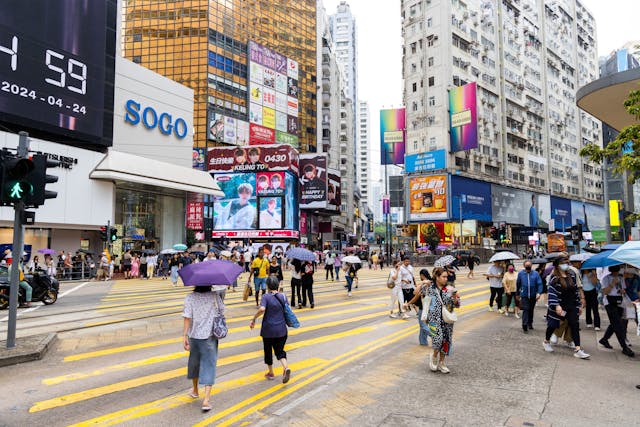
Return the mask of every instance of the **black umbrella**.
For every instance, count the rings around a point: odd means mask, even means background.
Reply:
[[[148,255],[154,255],[158,252],[152,249],[146,249],[142,251],[143,254]]]
[[[86,254],[90,254],[93,255],[94,253],[94,252],[84,249],[80,249],[76,251],[82,253]]]
[[[510,253],[511,249],[507,248],[496,248],[495,247],[494,252],[500,252],[509,251]]]
[[[553,252],[545,255],[545,257],[548,261],[552,261],[557,258],[563,257],[567,257],[566,253],[562,252]]]
[[[524,260],[526,261],[524,262],[529,261],[533,264],[545,264],[550,261],[545,258],[536,258],[534,259],[528,260]]]

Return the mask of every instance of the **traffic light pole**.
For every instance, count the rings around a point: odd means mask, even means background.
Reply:
[[[14,204],[14,216],[12,256],[12,264],[10,280],[10,300],[8,322],[6,348],[15,348],[17,314],[20,265],[24,248],[24,232],[25,228],[22,219],[25,208],[23,201],[19,201]],[[17,151],[18,157],[25,158],[28,156],[29,146],[28,134],[25,132],[20,132],[19,143]]]

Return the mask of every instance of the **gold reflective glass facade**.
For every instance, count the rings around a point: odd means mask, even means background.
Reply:
[[[205,147],[207,143],[207,109],[248,122],[247,101],[247,42],[253,40],[299,62],[299,113],[300,127],[299,138],[301,151],[316,151],[316,0],[197,0],[185,1],[155,0],[122,0],[123,55],[129,59],[195,90],[194,123],[195,129],[194,146]]]

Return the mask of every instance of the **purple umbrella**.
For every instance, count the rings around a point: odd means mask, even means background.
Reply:
[[[179,274],[185,286],[216,286],[214,285],[224,286],[231,285],[243,271],[243,268],[233,262],[225,260],[213,260],[187,265],[179,270]]]
[[[51,255],[56,254],[56,251],[52,249],[45,248],[43,249],[39,249],[38,252],[39,253],[47,255]]]

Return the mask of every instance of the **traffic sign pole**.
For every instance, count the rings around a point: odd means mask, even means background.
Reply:
[[[25,228],[22,220],[25,208],[23,200],[18,200],[14,205],[14,216],[12,256],[12,265],[10,279],[10,299],[7,334],[6,348],[15,348],[18,299],[20,264],[24,248],[24,232]],[[17,151],[18,158],[28,158],[29,143],[28,134],[25,132],[20,132],[19,143]]]

